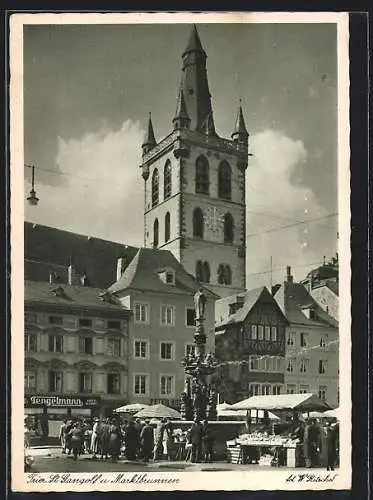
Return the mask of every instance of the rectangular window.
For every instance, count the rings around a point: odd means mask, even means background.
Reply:
[[[120,330],[121,328],[121,322],[118,320],[108,320],[107,325],[108,329],[113,329]]]
[[[195,345],[192,343],[190,343],[185,345],[185,356],[194,356],[195,354]]]
[[[120,394],[120,374],[118,373],[109,373],[107,376],[107,390],[108,394]]]
[[[165,396],[172,397],[174,393],[174,376],[172,375],[161,375],[160,378],[160,394],[161,396]]]
[[[62,353],[63,353],[63,336],[61,335],[49,335],[48,339],[49,345],[49,352]]]
[[[148,341],[136,340],[134,342],[134,358],[137,359],[147,359],[148,357]]]
[[[281,386],[279,385],[274,385],[273,388],[273,395],[280,395],[281,393]]]
[[[146,374],[135,374],[134,377],[134,391],[133,391],[135,395],[147,395],[148,391],[148,375]]]
[[[37,350],[37,334],[25,334],[25,352],[36,352]]]
[[[286,389],[287,394],[295,394],[296,392],[296,385],[294,384],[287,384]]]
[[[288,332],[287,339],[287,345],[290,346],[294,346],[295,344],[295,333],[293,332]]]
[[[112,338],[107,340],[107,355],[113,357],[120,357],[121,353],[121,342],[119,338]]]
[[[86,393],[91,393],[92,391],[92,374],[83,372],[84,373],[79,373],[79,392]]]
[[[319,364],[318,369],[319,374],[325,374],[327,371],[327,361],[325,360],[319,360]]]
[[[189,326],[195,326],[195,310],[192,308],[187,308],[186,311],[186,325]]]
[[[327,335],[321,335],[320,340],[320,347],[325,348],[327,345]]]
[[[258,325],[258,340],[263,340],[264,338],[264,326],[262,325]]]
[[[321,386],[319,386],[318,395],[319,399],[326,401],[327,397],[327,386],[323,385]]]
[[[262,395],[270,395],[271,391],[271,386],[269,385],[262,385],[262,388],[261,389]]]
[[[271,372],[272,370],[273,362],[271,358],[265,358],[265,371],[267,372]]]
[[[308,345],[308,334],[302,332],[300,335],[300,346],[303,347],[307,347]]]
[[[302,359],[300,362],[300,373],[307,373],[308,369],[309,361],[308,359]]]
[[[258,371],[260,369],[259,366],[259,361],[257,357],[255,356],[250,356],[250,370],[253,371]]]
[[[302,394],[309,393],[309,385],[300,385],[299,393]]]
[[[257,340],[257,325],[251,325],[251,339],[253,340]]]
[[[271,327],[269,326],[265,326],[265,339],[266,341],[270,341],[271,339]]]
[[[92,355],[93,353],[93,338],[91,337],[80,337],[79,341],[80,351],[81,354],[87,354]]]
[[[174,343],[170,342],[161,342],[160,345],[160,359],[163,360],[174,360]]]
[[[166,326],[174,326],[175,318],[174,319],[175,313],[175,308],[172,306],[166,305],[162,305],[161,308],[161,325]]]
[[[174,284],[175,282],[175,276],[173,272],[166,272],[166,276],[165,279],[167,284]]]
[[[271,339],[274,343],[275,342],[278,340],[277,330],[277,326],[272,326],[271,331]]]
[[[250,396],[255,396],[260,394],[260,384],[250,384],[249,388],[249,392]]]
[[[31,371],[25,371],[24,374],[24,387],[25,389],[36,390],[36,373]]]
[[[287,361],[286,366],[287,372],[292,373],[294,372],[295,366],[295,358],[288,358]]]
[[[79,327],[87,327],[91,328],[92,326],[92,319],[86,318],[79,318]]]
[[[49,371],[48,374],[48,388],[49,392],[54,392],[52,393],[58,392],[58,393],[62,392],[63,388],[63,373],[59,371]]]
[[[49,323],[55,325],[62,325],[63,323],[63,317],[61,316],[49,316],[48,319]]]
[[[135,313],[134,318],[136,323],[148,323],[149,321],[149,305],[145,303],[136,303],[135,306]]]

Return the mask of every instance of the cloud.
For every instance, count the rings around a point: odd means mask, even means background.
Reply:
[[[282,230],[273,229],[294,224],[298,222],[325,216],[326,212],[310,188],[296,183],[298,173],[307,157],[307,152],[302,141],[296,141],[277,130],[266,130],[251,137],[252,155],[246,175],[247,217],[247,284],[248,288],[264,285],[270,286],[271,275],[270,271],[272,255],[273,283],[282,281],[285,273],[286,265],[292,265],[294,277],[303,278],[314,262],[319,262],[325,248],[320,244],[320,236],[326,231],[320,228],[320,223],[328,224],[328,219],[293,226]]]
[[[26,218],[34,222],[68,230],[134,245],[141,245],[143,240],[142,220],[143,206],[143,181],[139,167],[141,155],[140,146],[144,133],[138,122],[126,120],[117,132],[104,127],[96,133],[89,133],[78,139],[65,141],[59,137],[56,162],[60,171],[67,180],[67,187],[42,185],[35,186],[40,200],[38,207],[26,207]]]

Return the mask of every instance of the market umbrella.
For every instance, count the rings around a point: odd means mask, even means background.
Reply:
[[[218,417],[239,417],[246,418],[248,410],[236,410],[232,409],[232,405],[225,403],[217,405],[217,411]],[[272,420],[279,420],[279,417],[268,411],[268,417]],[[264,418],[264,411],[261,409],[258,413],[258,418]],[[256,418],[256,414],[255,410],[250,410],[249,416]]]
[[[149,405],[137,403],[133,403],[135,404],[131,404],[125,405],[114,410],[114,412],[119,413],[136,413],[146,408],[149,408]]]
[[[258,410],[270,410],[274,411],[279,410],[294,410],[307,412],[312,411],[322,411],[329,410],[330,406],[312,393],[307,393],[303,394],[292,394],[253,396],[240,402],[234,404],[231,408],[233,410],[249,410],[253,409]]]
[[[328,417],[337,418],[339,421],[340,417],[340,409],[339,407],[331,410],[328,410],[323,413],[323,416]]]
[[[180,419],[181,415],[177,410],[173,409],[161,404],[157,404],[143,409],[136,413],[134,417],[143,418],[161,418]]]

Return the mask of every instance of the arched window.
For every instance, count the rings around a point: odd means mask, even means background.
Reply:
[[[165,242],[169,241],[170,237],[170,212],[167,212],[165,216]]]
[[[159,170],[155,169],[152,176],[152,207],[156,206],[159,202],[159,176],[158,171]]]
[[[227,285],[231,285],[232,281],[232,273],[231,269],[229,265],[221,264],[220,264],[218,268],[218,283],[221,284]]]
[[[203,280],[203,264],[201,260],[198,260],[196,263],[196,280],[200,282],[204,281]]]
[[[224,243],[233,243],[234,237],[234,223],[232,215],[230,213],[226,213],[224,217]]]
[[[169,160],[168,160],[164,168],[164,200],[170,198],[172,190],[172,183],[171,164]]]
[[[210,281],[210,267],[207,261],[206,260],[203,264],[202,281],[205,283],[209,283]]]
[[[196,208],[193,213],[193,235],[194,237],[203,239],[204,235],[204,219],[202,210],[200,208]]]
[[[156,218],[153,225],[153,245],[154,247],[158,247],[159,241],[159,223],[157,218]]]
[[[209,194],[209,165],[208,161],[205,156],[202,155],[197,158],[196,163],[195,189],[196,193],[203,194]]]
[[[218,194],[219,198],[231,200],[231,168],[228,162],[224,160],[220,163],[219,167],[218,176]]]

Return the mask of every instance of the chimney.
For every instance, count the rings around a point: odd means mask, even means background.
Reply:
[[[68,267],[68,283],[69,285],[73,285],[76,284],[76,275],[75,268],[71,263]]]
[[[293,283],[293,276],[291,274],[291,267],[289,266],[287,266],[286,271],[286,281],[289,283]]]
[[[119,281],[125,269],[126,265],[126,259],[123,257],[121,257],[117,259],[117,266],[116,281]]]

